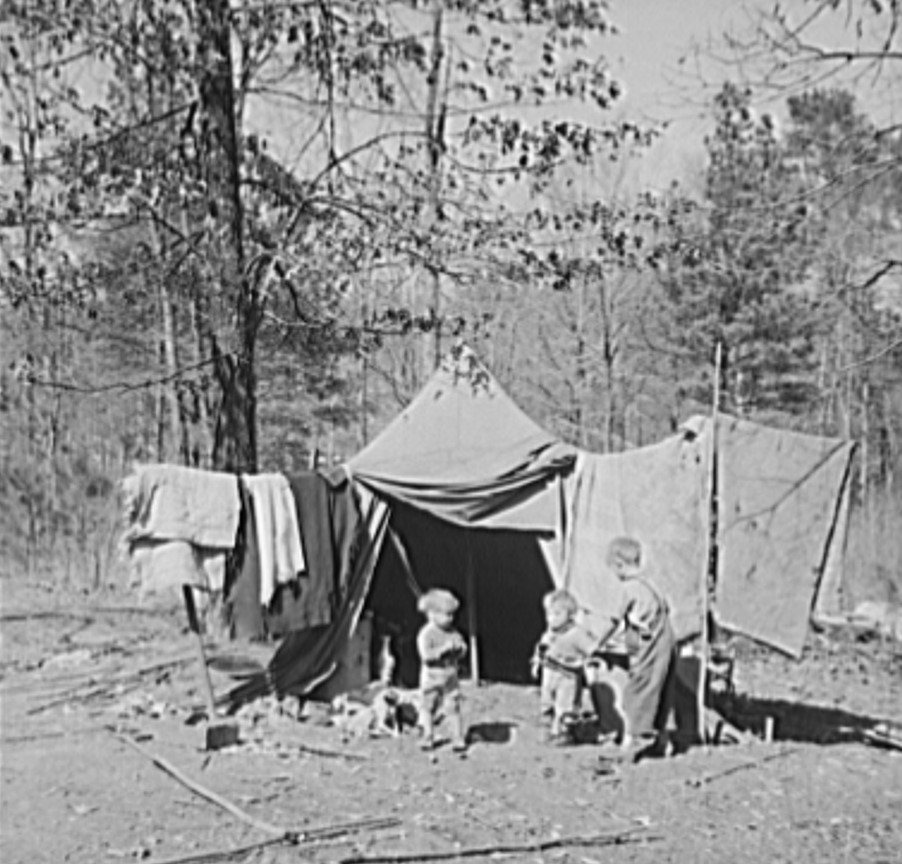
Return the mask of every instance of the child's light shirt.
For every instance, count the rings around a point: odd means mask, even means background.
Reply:
[[[420,630],[417,637],[418,654],[421,662],[420,685],[422,689],[443,688],[456,685],[458,677],[458,663],[466,652],[466,644],[460,633],[453,629],[445,630],[428,621]]]
[[[571,621],[558,630],[547,629],[541,638],[540,644],[546,648],[545,658],[553,662],[572,669],[582,667],[592,654],[598,644],[598,639],[588,630],[575,622]]]

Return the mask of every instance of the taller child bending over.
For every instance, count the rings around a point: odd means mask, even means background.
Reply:
[[[624,623],[629,663],[628,679],[623,691],[623,707],[626,728],[621,746],[628,754],[637,756],[650,747],[662,748],[666,743],[666,726],[671,703],[676,657],[676,645],[666,601],[646,577],[643,568],[641,543],[633,537],[622,536],[610,541],[606,562],[621,580],[620,605],[610,611],[611,627],[601,636],[600,644],[607,642],[620,626]]]

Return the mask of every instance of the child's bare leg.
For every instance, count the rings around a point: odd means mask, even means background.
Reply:
[[[555,694],[552,682],[552,676],[548,671],[543,669],[542,676],[540,694],[540,716],[542,720],[546,722],[554,717]]]
[[[558,675],[554,689],[554,701],[552,717],[547,739],[552,743],[565,743],[569,742],[570,728],[573,717],[573,688],[569,679]]]
[[[574,722],[578,716],[581,691],[578,682],[570,676],[562,676],[556,689],[554,721],[551,732],[552,738],[557,738],[562,742],[568,741],[571,735]]]
[[[452,740],[452,748],[458,751],[466,749],[466,739],[464,728],[461,706],[461,700],[459,694],[450,699],[449,710],[449,721],[451,726]]]
[[[434,716],[435,704],[434,694],[427,692],[421,693],[419,720],[419,726],[421,727],[423,738],[422,746],[425,748],[431,748],[434,744]]]

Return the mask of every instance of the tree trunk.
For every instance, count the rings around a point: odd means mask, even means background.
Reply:
[[[164,388],[169,411],[170,457],[173,461],[181,461],[184,454],[183,443],[184,439],[181,418],[181,410],[178,392],[178,354],[175,334],[174,311],[165,278],[158,278],[159,299],[162,317],[164,366],[167,380],[164,384]]]
[[[188,447],[192,453],[196,453],[196,459],[192,460],[199,468],[210,469],[213,449],[213,441],[208,408],[208,388],[199,383],[195,395],[197,416],[193,435]],[[199,321],[200,311],[198,307],[199,299],[196,295],[191,298],[189,305],[189,316],[194,348],[194,363],[199,370],[205,359],[201,326]],[[201,375],[201,382],[205,381],[206,375]]]
[[[608,286],[604,277],[599,279],[599,297],[602,320],[602,354],[604,367],[606,399],[605,436],[605,452],[614,452],[616,448],[615,441],[615,430],[617,426],[617,416],[616,371],[615,367],[617,354],[613,331],[613,317]]]
[[[201,105],[210,126],[204,146],[205,165],[208,181],[210,216],[225,219],[228,229],[228,242],[221,250],[221,286],[227,305],[235,310],[234,348],[224,350],[211,332],[211,348],[215,363],[214,370],[222,393],[214,432],[213,465],[220,470],[255,473],[257,469],[256,343],[261,317],[259,293],[247,277],[243,227],[243,211],[240,193],[240,139],[231,51],[230,9],[227,0],[202,0],[199,17],[201,42],[208,49],[201,82]]]
[[[897,448],[892,420],[892,406],[889,391],[885,390],[883,395],[884,403],[883,411],[884,415],[881,432],[883,444],[881,453],[883,477],[888,500],[891,500],[894,487],[894,463],[897,452]]]
[[[579,288],[577,296],[577,310],[575,326],[576,341],[574,363],[575,361],[572,412],[575,440],[584,448],[587,444],[587,431],[585,417],[586,410],[587,372],[588,361],[587,357],[586,330],[586,279],[584,273],[579,280]]]
[[[155,453],[154,462],[165,462],[166,456],[166,409],[165,384],[161,382],[155,385],[154,392],[155,430]],[[160,344],[158,359],[162,362],[162,348]]]
[[[183,454],[183,434],[178,393],[178,353],[176,341],[173,306],[165,276],[166,269],[163,265],[166,251],[161,242],[157,230],[152,227],[153,248],[159,267],[155,278],[161,329],[161,360],[165,379],[161,385],[161,398],[164,403],[166,417],[162,422],[162,448],[161,455],[164,461],[180,462]]]
[[[426,130],[428,146],[430,216],[434,231],[442,219],[440,206],[442,157],[444,146],[444,128],[447,93],[440,98],[440,81],[445,52],[443,40],[443,0],[437,0],[433,12],[433,40],[431,64],[427,80],[428,96],[426,119]],[[427,265],[430,274],[432,287],[431,310],[433,325],[424,337],[425,359],[424,367],[426,371],[438,369],[442,361],[441,290],[440,265],[431,260]]]

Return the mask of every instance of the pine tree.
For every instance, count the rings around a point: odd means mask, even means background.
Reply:
[[[697,203],[675,200],[671,205],[672,238],[661,280],[670,341],[683,355],[688,375],[683,387],[707,400],[711,364],[718,341],[722,346],[723,391],[729,408],[743,412],[766,409],[803,410],[816,394],[811,382],[811,370],[816,367],[812,298],[806,281],[821,232],[805,202],[803,177],[786,153],[770,116],[757,116],[751,108],[750,93],[728,83],[715,99],[715,129],[706,141],[708,160],[703,201]]]

